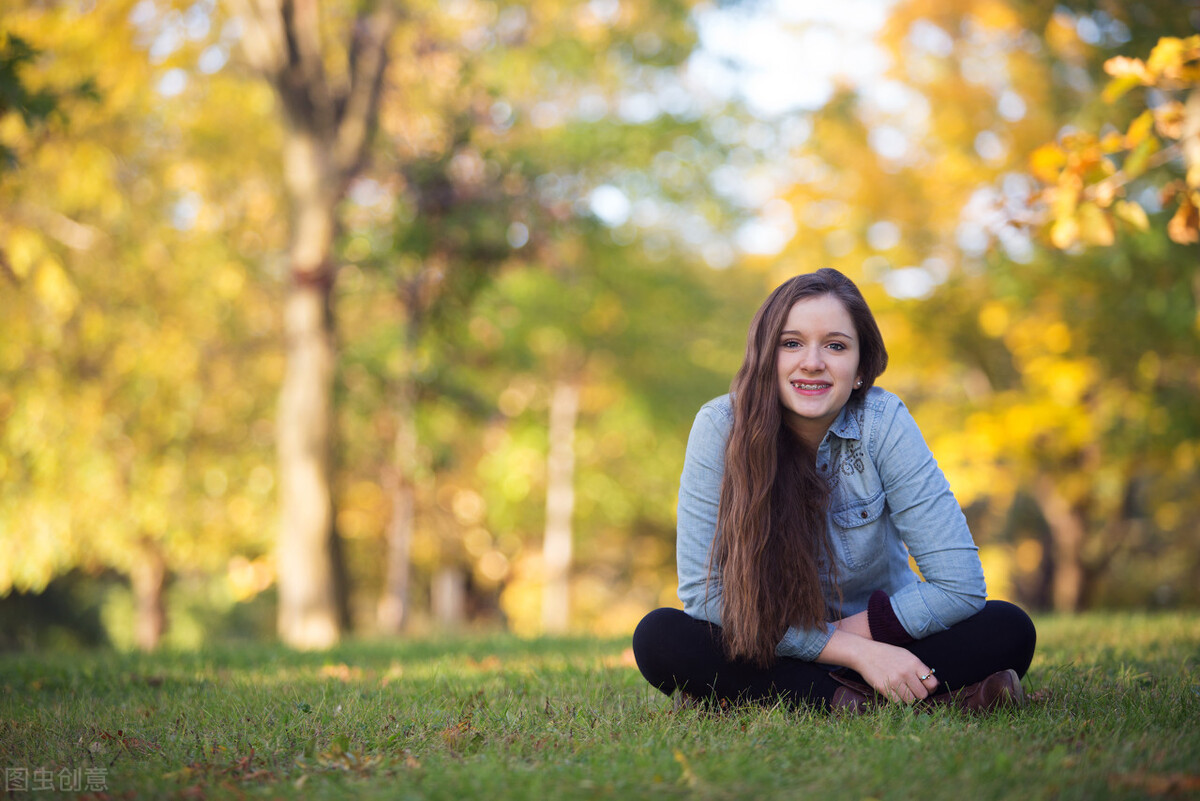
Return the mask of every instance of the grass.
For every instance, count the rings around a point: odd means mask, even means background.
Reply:
[[[267,645],[148,655],[112,652],[0,656],[0,779],[26,778],[28,790],[13,797],[52,798],[76,781],[98,798],[326,798],[539,799],[543,798],[862,799],[991,799],[1200,798],[1200,614],[1154,616],[1110,615],[1038,619],[1039,650],[1025,688],[1034,700],[1021,711],[974,719],[943,711],[924,716],[889,708],[855,720],[776,708],[745,708],[719,714],[690,710],[672,713],[670,701],[649,688],[629,663],[625,641],[581,639],[523,641],[512,637],[386,643],[349,643],[325,654],[298,654]]]

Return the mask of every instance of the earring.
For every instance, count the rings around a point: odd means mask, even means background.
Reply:
[[[860,378],[856,383],[855,387],[857,388],[861,388],[863,386],[863,382]]]

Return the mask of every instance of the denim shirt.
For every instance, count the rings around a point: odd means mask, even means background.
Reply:
[[[962,511],[910,413],[897,396],[875,386],[859,398],[852,398],[843,408],[819,446],[816,465],[830,486],[828,524],[842,598],[839,618],[862,612],[874,590],[884,590],[901,625],[916,640],[941,631],[981,610],[987,593],[978,553]],[[722,604],[717,573],[709,584],[709,552],[715,537],[726,442],[732,427],[733,413],[729,394],[706,403],[698,412],[688,441],[678,500],[677,548],[678,594],[688,615],[720,625]],[[813,661],[826,646],[834,630],[830,622],[813,629],[790,627],[776,649],[777,655]],[[823,577],[826,597],[835,599],[827,575]],[[920,577],[909,567],[910,554],[920,571]]]

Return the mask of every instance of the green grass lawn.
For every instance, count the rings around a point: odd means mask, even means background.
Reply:
[[[325,654],[296,654],[271,646],[230,647],[197,653],[6,655],[0,661],[0,779],[29,788],[13,797],[36,799],[60,796],[74,784],[100,798],[400,798],[479,799],[638,798],[921,799],[1200,798],[1200,614],[1152,616],[1092,615],[1076,618],[1039,618],[1039,650],[1025,686],[1032,700],[1024,710],[975,719],[944,711],[920,716],[896,707],[851,720],[776,708],[749,708],[718,714],[686,710],[673,714],[669,700],[649,688],[628,661],[625,640],[574,639],[525,641],[510,637],[347,644]]]

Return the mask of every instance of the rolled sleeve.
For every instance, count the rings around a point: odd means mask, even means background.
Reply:
[[[891,594],[890,602],[898,620],[910,635],[918,639],[942,631],[982,610],[986,599],[986,587],[978,552],[965,518],[944,476],[907,408],[898,401],[881,422],[885,434],[879,438],[881,449],[875,461],[885,489],[892,522],[925,580],[910,583]]]
[[[776,649],[777,656],[794,658],[806,661],[815,661],[831,639],[834,629],[833,624],[826,624],[823,628],[805,629],[793,627],[789,628]]]

